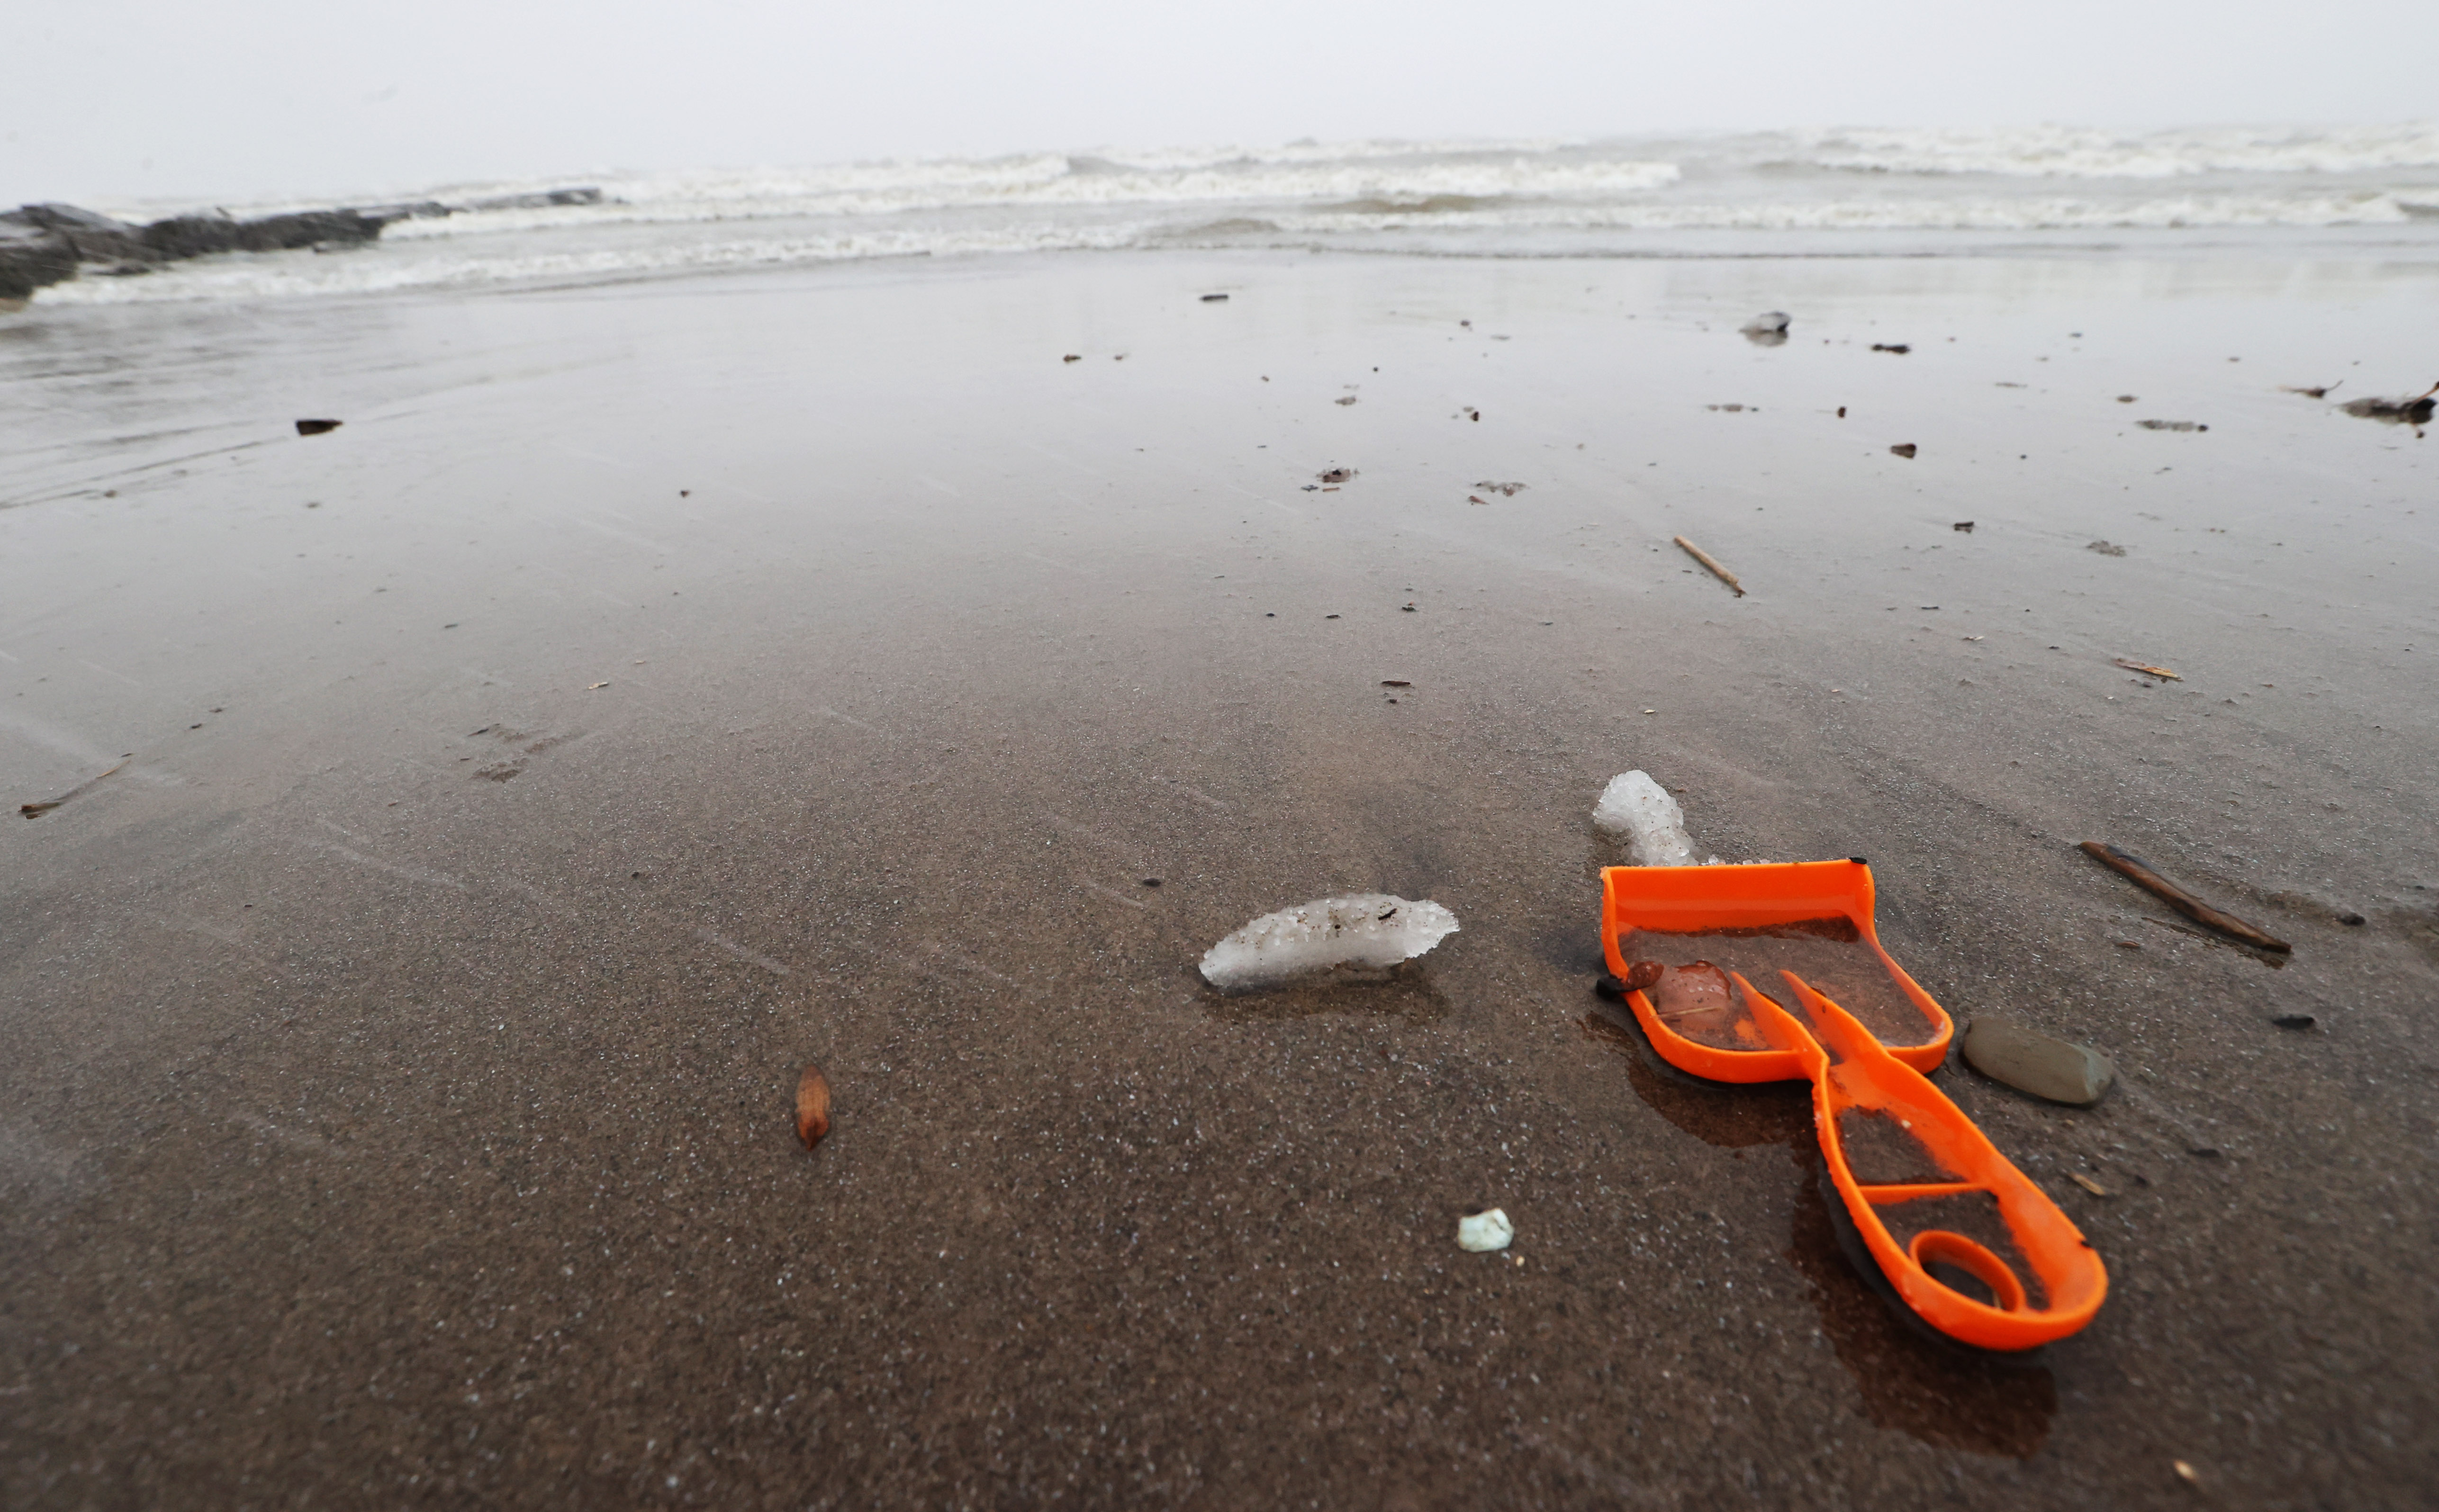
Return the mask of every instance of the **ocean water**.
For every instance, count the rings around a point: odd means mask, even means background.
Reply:
[[[89,277],[42,293],[44,303],[289,298],[386,291],[629,277],[673,271],[914,256],[972,257],[1062,250],[1244,247],[1402,252],[1458,257],[2081,255],[2128,248],[2330,245],[2422,257],[2439,248],[2439,122],[2333,128],[2219,127],[2132,133],[2067,127],[1977,130],[1834,130],[1581,140],[1300,142],[1273,147],[1029,153],[984,159],[937,158],[802,168],[573,175],[545,180],[386,188],[337,203],[463,202],[578,184],[600,188],[600,205],[475,211],[395,222],[376,244],[348,252],[227,255],[134,277]],[[131,220],[198,208],[190,203],[98,204]],[[229,204],[240,215],[301,206]]]

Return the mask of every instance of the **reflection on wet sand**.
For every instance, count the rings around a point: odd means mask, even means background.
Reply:
[[[1629,1079],[1638,1096],[1669,1122],[1718,1147],[1735,1148],[1809,1142],[1813,1136],[1809,1086],[1795,1081],[1730,1089],[1706,1083],[1658,1059],[1634,1023],[1599,1011],[1585,1014],[1578,1023],[1588,1037],[1611,1046],[1625,1063]]]
[[[1875,1272],[1867,1278],[1841,1240],[1842,1218],[1825,1189],[1819,1147],[1807,1138],[1790,1147],[1802,1174],[1786,1257],[1805,1276],[1833,1349],[1860,1390],[1866,1414],[1878,1427],[1897,1430],[1936,1447],[2027,1459],[2044,1444],[2058,1406],[2052,1371],[2032,1360],[1977,1351],[1943,1339],[1914,1318]]]
[[[1235,1023],[1279,1022],[1333,1014],[1400,1020],[1415,1024],[1437,1023],[1449,1018],[1451,1005],[1421,964],[1410,962],[1383,969],[1343,968],[1319,978],[1253,992],[1226,993],[1197,980],[1201,1003],[1216,1021]]]
[[[1715,1147],[1736,1148],[1773,1143],[1785,1146],[1798,1173],[1798,1192],[1786,1257],[1802,1274],[1833,1350],[1857,1385],[1865,1415],[1878,1427],[1900,1431],[1934,1447],[2024,1459],[2040,1450],[2057,1412],[2057,1396],[2051,1371],[2034,1361],[1978,1352],[1936,1336],[1906,1308],[1863,1255],[1842,1245],[1839,1218],[1824,1194],[1823,1163],[1814,1130],[1809,1088],[1801,1082],[1734,1088],[1704,1083],[1660,1061],[1635,1026],[1595,1010],[1577,1022],[1587,1037],[1613,1047],[1637,1095],[1669,1123]]]

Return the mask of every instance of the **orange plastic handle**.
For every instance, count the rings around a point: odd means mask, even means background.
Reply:
[[[1797,1058],[1813,1083],[1816,1124],[1829,1173],[1868,1249],[1908,1306],[1943,1333],[1982,1348],[2020,1352],[2071,1335],[2089,1324],[2107,1296],[2107,1273],[2099,1255],[2055,1202],[2003,1156],[1984,1133],[1919,1072],[1882,1046],[1860,1023],[1791,973],[1782,972],[1811,1023],[1807,1026],[1738,977],[1766,1037]],[[1955,1181],[1876,1185],[1859,1183],[1845,1150],[1838,1115],[1848,1111],[1893,1117]],[[2004,1258],[1967,1235],[1925,1228],[1900,1246],[1879,1210],[1924,1200],[1987,1195],[2042,1292],[2042,1306],[2033,1306],[2029,1288]],[[1991,1290],[1995,1307],[1950,1289],[1925,1269],[1932,1264],[1954,1265]]]
[[[1773,926],[1837,916],[1848,918],[1924,1020],[1930,1038],[1887,1052],[1925,1073],[1944,1063],[1954,1029],[1949,1016],[1880,946],[1873,924],[1875,891],[1869,866],[1859,860],[1827,862],[1717,866],[1603,868],[1602,923],[1605,953],[1612,972],[1623,981],[1630,969],[1619,948],[1620,937],[1635,928],[1677,934]],[[1662,1020],[1646,993],[1629,992],[1626,1001],[1660,1056],[1682,1071],[1713,1080],[1743,1084],[1799,1079],[1808,1075],[1795,1052],[1782,1048],[1737,1050],[1704,1045],[1680,1034]]]

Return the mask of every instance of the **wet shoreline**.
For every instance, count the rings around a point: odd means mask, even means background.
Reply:
[[[0,1363],[8,1501],[29,1505],[207,1501],[863,1503],[1786,1504],[1946,1496],[2021,1506],[2183,1504],[2182,1458],[2228,1505],[2407,1504],[2430,1474],[2426,1233],[2433,912],[2429,443],[2336,411],[2336,399],[2420,389],[2431,273],[2369,261],[1547,264],[1166,254],[851,268],[241,310],[40,311],[2,330],[0,762],[18,804],[127,768],[5,835],[5,1254],[20,1281]],[[2125,1080],[2092,1110],[2046,1107],[1950,1064],[1939,1083],[2092,1237],[2115,1286],[2092,1327],[2025,1362],[1968,1359],[1907,1328],[1842,1256],[1800,1091],[1708,1088],[1666,1068],[1600,1000],[1593,800],[1631,766],[1676,790],[1705,854],[1872,860],[1886,949],[1960,1021],[1999,1012],[2108,1051]],[[1463,931],[1386,981],[1223,999],[1193,975],[1200,953],[1251,917],[1309,898],[1371,890],[1448,905]],[[2285,969],[2178,930],[2170,910],[2074,848],[2112,842],[2296,945]],[[806,1060],[831,1082],[832,1132],[808,1155],[790,1123]],[[1495,1203],[1517,1222],[1509,1254],[1460,1254],[1455,1218]],[[1682,533],[1738,575],[1739,599],[1670,544]],[[1735,334],[1762,310],[1794,315],[1783,347]]]

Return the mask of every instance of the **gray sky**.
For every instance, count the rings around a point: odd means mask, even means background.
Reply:
[[[2357,0],[2343,8],[2288,0],[11,0],[0,105],[0,201],[348,195],[523,174],[579,176],[596,169],[797,164],[899,155],[1131,145],[1272,143],[1296,138],[1596,135],[1678,128],[1812,125],[2177,124],[2383,122],[2439,115],[2439,2]]]

